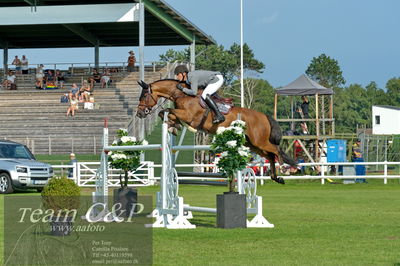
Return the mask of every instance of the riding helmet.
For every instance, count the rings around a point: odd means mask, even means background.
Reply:
[[[179,65],[175,68],[174,73],[176,75],[178,75],[180,73],[189,72],[188,68],[184,65]]]

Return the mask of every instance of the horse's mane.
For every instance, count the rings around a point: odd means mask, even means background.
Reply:
[[[180,83],[187,83],[185,81],[181,81],[176,79],[159,79],[161,80],[157,80],[152,83],[154,83],[164,81],[174,81]]]

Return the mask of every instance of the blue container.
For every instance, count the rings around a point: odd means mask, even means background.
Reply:
[[[345,162],[346,160],[346,140],[333,139],[327,141],[327,162]]]

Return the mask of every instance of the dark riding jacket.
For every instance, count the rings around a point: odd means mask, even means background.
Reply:
[[[185,88],[184,87],[183,92],[189,95],[193,96],[197,95],[198,89],[200,87],[205,87],[210,84],[216,83],[219,79],[215,76],[222,74],[220,72],[201,70],[196,70],[188,73],[186,83],[190,85],[190,88]]]

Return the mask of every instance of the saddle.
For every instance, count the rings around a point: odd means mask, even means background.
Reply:
[[[222,97],[216,93],[211,96],[211,97],[215,102],[220,112],[225,115],[229,113],[230,109],[234,106],[233,99],[231,98],[226,98]],[[199,102],[202,108],[205,109],[209,108],[201,96],[197,96],[199,97]]]

